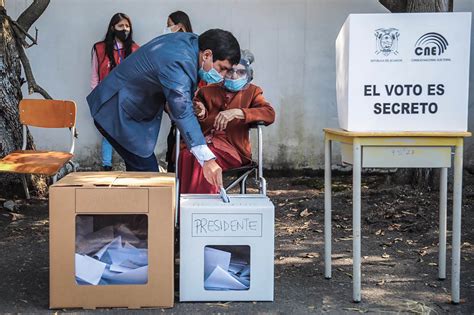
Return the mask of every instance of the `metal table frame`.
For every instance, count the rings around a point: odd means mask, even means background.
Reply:
[[[331,279],[331,243],[332,239],[331,224],[331,175],[332,141],[352,145],[353,165],[353,302],[361,302],[361,173],[364,147],[396,147],[409,148],[432,147],[447,147],[454,148],[454,162],[453,209],[451,295],[452,303],[460,303],[460,260],[461,226],[462,188],[463,156],[463,146],[464,138],[471,136],[471,132],[350,132],[339,129],[325,129],[325,204],[324,230],[325,252],[325,275],[326,279]],[[446,243],[447,191],[447,167],[441,168],[440,185],[439,234],[439,279],[446,279]]]

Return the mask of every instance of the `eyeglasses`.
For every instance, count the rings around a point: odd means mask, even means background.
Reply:
[[[247,74],[247,70],[245,69],[229,69],[226,75],[227,78],[231,78],[234,74],[237,74],[238,77],[242,77],[246,75]]]

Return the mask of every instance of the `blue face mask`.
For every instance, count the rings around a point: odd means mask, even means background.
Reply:
[[[206,82],[210,84],[213,83],[218,83],[222,81],[223,79],[219,72],[216,71],[214,67],[209,71],[206,72],[202,67],[200,68],[198,73],[200,78]]]
[[[229,79],[225,79],[224,83],[224,87],[228,89],[229,91],[236,92],[241,90],[248,82],[246,75],[245,77],[234,80]]]

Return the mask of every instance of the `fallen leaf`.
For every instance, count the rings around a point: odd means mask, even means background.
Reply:
[[[300,217],[306,217],[310,215],[311,215],[313,214],[309,212],[307,208],[305,209],[301,212],[299,213]]]

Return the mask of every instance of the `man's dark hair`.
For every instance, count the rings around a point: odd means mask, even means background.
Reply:
[[[231,32],[219,29],[210,29],[200,35],[198,40],[199,46],[199,50],[202,51],[209,49],[212,51],[214,61],[219,60],[227,60],[233,65],[240,63],[240,47],[237,39],[233,36]]]

